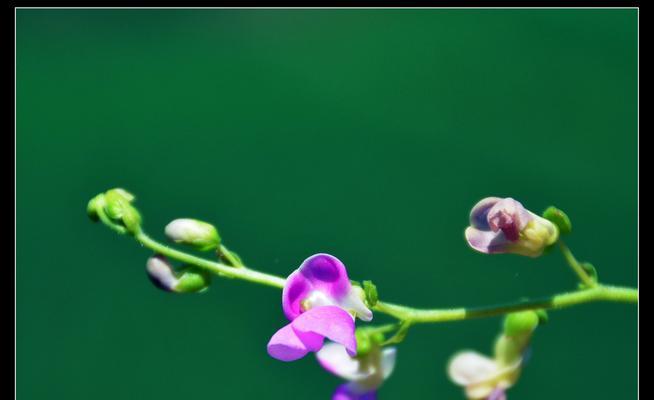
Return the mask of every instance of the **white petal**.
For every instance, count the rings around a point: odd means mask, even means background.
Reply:
[[[347,296],[340,300],[340,306],[345,309],[349,311],[353,311],[357,317],[363,321],[371,321],[373,317],[373,314],[371,310],[367,308],[362,299],[363,294],[363,290],[357,286],[353,286],[347,295]]]
[[[372,371],[360,371],[361,364],[359,360],[348,355],[344,346],[333,342],[329,342],[322,347],[316,354],[318,360],[321,365],[330,372],[344,379],[352,381],[357,381],[365,379],[372,375]]]
[[[473,399],[477,400],[485,399],[495,390],[495,386],[491,383],[486,383],[484,384],[467,386],[465,390],[466,396],[469,399]]]
[[[388,348],[383,348],[381,356],[381,365],[382,375],[384,380],[388,378],[394,370],[396,359],[396,352],[397,354],[396,348],[392,347]]]
[[[206,236],[208,232],[207,228],[194,219],[181,218],[171,221],[165,228],[165,233],[172,241],[185,241],[200,237]]]
[[[178,282],[178,280],[174,273],[172,266],[164,256],[158,255],[154,255],[148,259],[146,266],[147,272],[155,284],[161,288],[170,291],[174,289]]]
[[[326,295],[322,291],[312,290],[308,295],[302,302],[302,305],[306,310],[317,307],[324,306],[336,305],[332,299]]]
[[[448,374],[451,380],[457,384],[465,386],[485,381],[494,377],[499,370],[498,366],[494,360],[476,352],[472,351],[467,351],[456,354],[450,362],[448,368]]]

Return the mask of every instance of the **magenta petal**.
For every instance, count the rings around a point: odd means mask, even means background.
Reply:
[[[466,240],[471,247],[476,250],[483,253],[489,254],[506,252],[510,243],[507,239],[502,231],[497,232],[481,230],[469,226],[465,231]]]
[[[282,293],[282,304],[285,315],[291,321],[301,314],[303,310],[301,308],[301,302],[308,294],[311,290],[311,285],[303,275],[299,271],[295,271],[288,277]]]
[[[360,391],[354,386],[350,383],[346,383],[339,386],[333,394],[332,396],[332,400],[377,400],[377,394],[376,390],[368,391]]]
[[[334,342],[342,344],[351,356],[356,356],[355,324],[353,317],[347,312],[337,306],[322,306],[308,310],[297,317],[291,324],[298,334],[303,333],[314,333],[327,338]],[[306,344],[309,344],[312,349],[315,348],[312,343],[308,343],[306,338],[302,337]],[[319,346],[322,347],[322,342]],[[312,351],[317,351],[318,349]]]
[[[269,341],[267,348],[269,355],[282,361],[293,361],[302,358],[310,351],[316,351],[317,342],[320,342],[319,349],[322,345],[323,338],[316,334],[308,333],[298,333],[292,326],[292,324],[288,324],[276,332]]]
[[[290,320],[292,320],[302,313],[301,305],[301,301],[313,290],[319,291],[327,296],[337,300],[341,299],[349,293],[351,286],[346,269],[343,263],[335,257],[330,255],[321,253],[312,256],[306,259],[296,271],[291,274],[288,278],[282,294],[282,303],[285,315]]]

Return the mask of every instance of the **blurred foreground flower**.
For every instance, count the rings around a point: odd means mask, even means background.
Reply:
[[[557,227],[552,222],[525,209],[521,203],[511,198],[488,197],[477,203],[473,208],[470,215],[470,226],[466,228],[465,235],[469,245],[474,249],[480,252],[489,254],[498,253],[511,253],[534,257],[540,256],[545,248],[553,244],[558,240],[559,232]]]
[[[325,338],[344,346],[348,354],[352,356],[356,355],[357,349],[355,334],[355,316],[367,322],[372,319],[372,313],[363,302],[364,293],[362,289],[351,285],[346,269],[341,261],[329,254],[317,254],[305,260],[298,269],[288,277],[282,294],[282,304],[285,315],[291,322],[276,332],[270,340],[267,347],[269,355],[283,361],[292,361],[303,357],[309,352],[316,352],[322,348]]]
[[[464,387],[466,396],[469,400],[506,400],[506,390],[513,386],[517,381],[528,356],[530,339],[534,330],[538,325],[541,318],[536,311],[524,311],[510,314],[505,319],[503,332],[496,341],[494,359],[470,350],[457,353],[450,361],[448,367],[448,375],[453,382]]]
[[[379,341],[374,341],[367,351],[354,357],[350,356],[344,346],[336,343],[327,343],[316,355],[319,363],[328,371],[348,381],[337,388],[333,395],[332,400],[371,400],[376,399],[376,391],[391,374],[395,366],[396,354],[396,349],[392,347],[383,348],[379,345]]]

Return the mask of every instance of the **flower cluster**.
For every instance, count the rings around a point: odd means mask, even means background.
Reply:
[[[345,265],[334,256],[322,253],[310,256],[285,279],[246,268],[239,256],[224,246],[216,228],[209,223],[189,218],[176,219],[166,226],[165,233],[169,240],[202,251],[214,251],[221,262],[211,262],[156,243],[141,230],[141,216],[133,204],[134,196],[123,189],[112,189],[93,198],[87,206],[88,215],[95,221],[101,221],[118,233],[130,235],[156,252],[146,263],[146,273],[156,288],[175,293],[197,293],[206,291],[211,283],[211,272],[224,277],[238,278],[282,289],[282,310],[288,322],[274,333],[267,344],[267,352],[273,358],[286,362],[294,361],[314,352],[320,367],[347,381],[337,387],[331,400],[376,400],[378,390],[394,370],[398,349],[389,345],[401,342],[412,325],[421,322],[438,322],[450,319],[452,310],[419,310],[383,302],[379,300],[376,286],[370,281],[363,281],[362,287],[350,280]],[[558,236],[570,233],[572,226],[566,214],[554,207],[547,208],[542,217],[528,210],[519,202],[511,198],[488,197],[478,202],[470,212],[470,225],[465,230],[465,238],[472,249],[487,254],[510,253],[537,258],[558,241],[566,259],[582,280],[581,290],[613,291],[616,298],[637,300],[637,294],[623,288],[612,288],[598,284],[596,270],[590,263],[578,262]],[[506,400],[508,390],[517,383],[529,357],[531,337],[537,327],[547,321],[546,311],[521,304],[517,307],[500,306],[488,315],[506,314],[502,330],[495,342],[492,357],[472,350],[459,351],[449,361],[447,371],[449,378],[462,388],[468,400]],[[394,316],[398,322],[382,326],[356,326],[356,321],[370,322],[373,318],[372,309]],[[464,314],[461,320],[474,315],[466,310],[462,313],[457,309],[454,314]],[[175,259],[182,264],[176,268],[168,259]],[[387,340],[383,334],[393,331],[394,335]],[[507,314],[507,310],[525,310]],[[562,306],[559,298],[556,306]]]
[[[375,399],[376,390],[391,373],[394,367],[396,352],[394,348],[382,348],[383,335],[369,333],[365,330],[355,331],[355,320],[372,321],[373,313],[364,302],[365,296],[361,288],[351,284],[344,264],[338,259],[328,254],[316,254],[306,259],[297,270],[290,274],[283,289],[282,298],[282,306],[285,315],[290,322],[275,333],[268,343],[268,353],[273,357],[282,361],[293,361],[303,357],[310,352],[315,352],[319,362],[325,369],[349,382],[338,387],[333,396],[333,400]],[[325,338],[331,341],[325,344]]]

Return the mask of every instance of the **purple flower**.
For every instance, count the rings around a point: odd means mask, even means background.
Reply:
[[[316,254],[305,260],[298,269],[288,277],[282,294],[282,304],[285,315],[291,322],[276,332],[269,341],[267,348],[271,356],[283,361],[293,361],[303,357],[309,352],[316,352],[322,348],[325,338],[342,345],[351,356],[356,355],[355,316],[367,322],[372,319],[372,313],[363,302],[361,288],[351,286],[345,267],[341,261],[329,254]]]
[[[376,394],[377,390],[393,371],[396,358],[396,348],[382,348],[376,345],[369,352],[364,355],[353,357],[349,354],[344,346],[336,343],[327,343],[316,355],[319,362],[327,371],[349,381],[339,386],[333,394],[332,400],[373,400],[377,398]]]
[[[534,257],[540,256],[545,248],[556,242],[559,234],[558,229],[553,223],[525,209],[521,203],[511,198],[488,197],[477,203],[473,208],[470,215],[470,226],[465,229],[465,236],[470,246],[477,251],[488,254],[499,253],[511,253]]]

